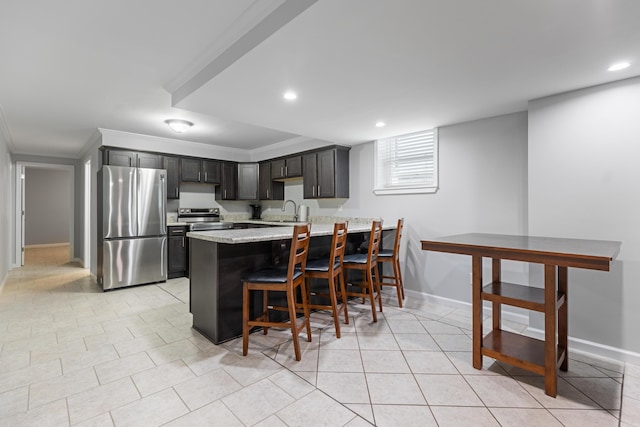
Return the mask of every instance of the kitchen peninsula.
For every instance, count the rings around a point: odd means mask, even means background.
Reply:
[[[270,266],[279,265],[286,266],[293,228],[291,223],[276,223],[261,221],[249,221],[249,223],[271,225],[270,227],[196,232],[188,232],[190,243],[190,311],[193,315],[193,327],[216,345],[242,335],[242,277],[254,271]],[[312,223],[309,258],[328,256],[333,229],[333,223],[318,224]],[[349,219],[349,231],[347,247],[347,253],[354,253],[368,237],[371,227],[371,222],[363,219],[356,221]],[[395,223],[383,228],[383,234],[395,230]],[[261,307],[261,301],[254,301],[252,307]],[[393,238],[387,238],[387,242],[393,242]]]

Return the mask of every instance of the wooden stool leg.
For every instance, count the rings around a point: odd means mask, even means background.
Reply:
[[[373,278],[371,270],[367,270],[369,271],[364,272],[364,276],[363,279],[366,279],[366,284],[368,289],[370,301],[372,309],[373,322],[377,322],[377,318],[375,301],[375,297],[373,287]]]
[[[268,301],[268,291],[264,289],[263,294],[263,313],[261,317],[261,319],[265,322],[269,320]],[[268,331],[268,327],[264,325],[263,330],[263,335],[267,335]]]
[[[347,324],[349,324],[348,312],[347,303],[347,299],[345,282],[343,273],[342,275],[341,273],[339,276],[340,287],[341,293],[341,299],[343,310],[344,308],[345,322]]]
[[[401,292],[402,298],[404,301],[405,295],[402,276],[399,259],[396,259],[394,265],[396,266],[397,270],[397,275]]]
[[[384,311],[383,310],[382,305],[382,298],[381,289],[382,287],[380,283],[380,280],[378,272],[378,268],[376,265],[373,269],[373,273],[372,278],[376,291],[379,304],[380,312]]]
[[[250,307],[249,309],[250,302],[249,297],[250,295],[247,284],[243,284],[243,307],[242,314],[243,346],[243,355],[246,356],[248,352],[249,326],[248,328],[249,315]]]
[[[404,295],[401,284],[399,274],[400,274],[399,270],[399,266],[398,266],[396,261],[394,260],[392,264],[393,266],[394,278],[398,299],[399,307],[401,308],[403,307],[402,302]]]
[[[309,300],[307,299],[307,295],[308,295],[305,283],[305,280],[303,280],[300,285],[301,289],[301,295],[303,307],[304,319],[305,324],[306,322],[307,341],[310,342],[312,341],[311,335],[310,320]],[[295,295],[294,298],[295,300]]]
[[[336,289],[333,275],[329,275],[327,279],[328,281],[331,303],[332,309],[332,314],[334,319],[334,323],[336,332],[336,337],[339,338],[341,337],[340,331],[339,318],[337,307]]]
[[[287,294],[288,306],[288,310],[290,319],[290,325],[294,347],[295,357],[297,361],[301,361],[301,354],[299,342],[298,337],[298,332],[296,322],[296,312],[295,297],[291,294]]]

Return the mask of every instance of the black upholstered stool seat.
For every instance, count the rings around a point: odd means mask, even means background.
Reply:
[[[343,261],[343,263],[348,264],[366,264],[369,260],[368,254],[366,253],[355,253],[353,254],[345,255]]]
[[[381,257],[390,257],[394,256],[394,254],[393,250],[389,249],[380,249],[378,253],[378,256]]]
[[[269,268],[260,270],[252,273],[241,280],[244,281],[249,282],[272,283],[286,283],[287,279],[287,274],[288,272],[286,268]],[[296,269],[293,276],[294,280],[302,276],[302,271]]]
[[[307,262],[306,269],[307,272],[311,271],[316,272],[329,272],[329,259],[318,259],[316,260],[310,260]],[[339,259],[334,262],[334,269],[339,269],[340,265]]]

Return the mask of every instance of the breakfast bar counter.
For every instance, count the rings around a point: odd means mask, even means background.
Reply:
[[[216,345],[242,335],[242,278],[253,272],[263,268],[280,265],[286,266],[293,229],[292,223],[286,223],[281,226],[241,229],[205,231],[187,233],[190,243],[190,310],[193,316],[193,327]],[[333,224],[315,224],[311,226],[310,257],[327,257],[333,232]],[[349,221],[347,252],[355,252],[368,237],[371,227],[371,222],[353,222]],[[395,224],[383,228],[383,234],[395,230]],[[257,300],[251,307],[261,307],[261,303]],[[262,222],[267,225],[275,225]]]

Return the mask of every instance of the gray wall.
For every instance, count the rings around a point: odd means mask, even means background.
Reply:
[[[395,223],[399,217],[405,217],[405,231],[403,239],[403,256],[406,288],[412,290],[458,301],[471,302],[470,280],[471,262],[470,257],[421,251],[420,240],[452,234],[475,232],[518,234],[526,232],[527,174],[527,112],[512,114],[439,128],[439,190],[434,194],[373,195],[374,173],[374,142],[353,146],[350,152],[350,198],[334,200],[302,200],[302,183],[294,182],[285,184],[285,198],[310,205],[310,216],[322,215],[382,217],[386,223]],[[504,279],[527,283],[529,271],[520,263],[504,262]],[[261,202],[265,213],[280,214],[282,202]]]
[[[72,207],[71,186],[72,174],[66,170],[48,169],[33,167],[25,167],[25,245],[35,245],[65,243],[70,243],[70,216]]]
[[[621,251],[610,273],[575,269],[570,269],[569,298],[569,333],[574,337],[638,353],[640,349],[640,334],[636,331],[640,320],[638,305],[640,298],[640,193],[638,184],[640,180],[640,147],[638,143],[640,132],[640,78],[634,78],[532,101],[529,105],[529,226],[530,234],[622,241]],[[532,322],[541,328],[540,318]]]
[[[12,232],[13,228],[11,209],[13,205],[11,202],[11,188],[13,180],[11,176],[13,169],[11,165],[11,160],[7,146],[7,142],[4,138],[3,133],[0,128],[0,286],[3,285],[10,267],[11,253]]]

